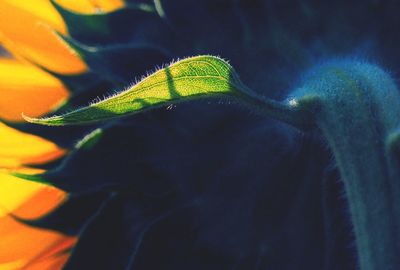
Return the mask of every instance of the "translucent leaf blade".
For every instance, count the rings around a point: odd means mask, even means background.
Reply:
[[[63,115],[38,119],[25,116],[26,120],[33,123],[55,126],[90,123],[110,119],[140,112],[152,108],[162,106],[167,104],[210,96],[218,96],[225,95],[232,96],[243,95],[246,90],[233,69],[227,62],[217,57],[211,56],[196,56],[179,61],[165,68],[159,70],[128,89],[106,99]]]

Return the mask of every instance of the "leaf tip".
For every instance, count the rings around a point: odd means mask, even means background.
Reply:
[[[30,123],[34,124],[52,126],[60,126],[64,125],[61,117],[55,116],[50,117],[46,118],[37,118],[28,116],[23,113],[21,115],[24,120]]]
[[[39,119],[37,118],[32,117],[25,115],[22,111],[21,116],[26,122],[33,123]]]

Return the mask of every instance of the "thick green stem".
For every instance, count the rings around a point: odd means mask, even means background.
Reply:
[[[397,145],[396,138],[393,134],[400,125],[400,94],[392,79],[381,69],[372,65],[356,62],[334,62],[313,71],[306,81],[303,87],[295,91],[294,95],[300,105],[304,98],[315,95],[318,107],[314,117],[316,124],[322,132],[332,150],[344,184],[354,230],[357,251],[361,270],[395,270],[400,269],[400,182],[399,163],[394,159],[393,148]]]
[[[351,214],[360,266],[361,270],[399,269],[400,265],[399,247],[400,239],[399,231],[400,225],[400,202],[399,183],[400,177],[390,169],[390,162],[384,148],[374,143],[367,132],[365,136],[359,136],[356,141],[349,137],[342,135],[337,126],[322,125],[321,127],[332,149],[344,183]],[[360,143],[358,139],[370,143]]]
[[[268,115],[300,128],[304,130],[311,127],[318,127],[326,139],[333,153],[344,184],[350,210],[359,262],[361,270],[400,270],[400,173],[398,160],[394,157],[394,148],[400,145],[400,137],[395,131],[400,127],[400,94],[392,79],[381,69],[372,65],[356,62],[334,62],[313,71],[306,79],[304,86],[296,90],[288,102],[282,103],[261,98],[250,91],[239,98],[255,108]]]

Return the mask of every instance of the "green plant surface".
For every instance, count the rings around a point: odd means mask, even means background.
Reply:
[[[127,89],[100,101],[96,101],[87,106],[62,115],[38,119],[23,115],[28,122],[51,126],[59,126],[77,124],[86,124],[128,115],[178,102],[210,97],[229,97],[237,99],[255,109],[297,126],[307,127],[310,122],[305,116],[309,111],[300,109],[302,105],[288,101],[283,103],[262,98],[243,85],[235,71],[226,61],[214,56],[196,56],[179,61],[157,71]]]

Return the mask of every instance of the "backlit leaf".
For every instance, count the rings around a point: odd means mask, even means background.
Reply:
[[[90,123],[136,113],[143,111],[150,108],[162,106],[171,103],[211,96],[241,96],[246,95],[247,91],[245,86],[241,82],[232,67],[225,61],[217,57],[209,56],[198,56],[185,59],[175,63],[154,73],[128,89],[99,102],[93,103],[91,105],[63,115],[39,119],[30,118],[25,116],[26,120],[34,123],[55,126],[74,124],[81,124]]]

